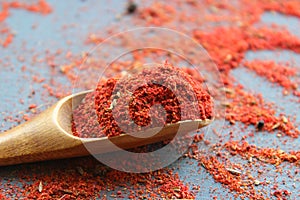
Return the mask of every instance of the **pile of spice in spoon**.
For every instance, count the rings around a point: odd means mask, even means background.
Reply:
[[[106,136],[110,137],[119,135],[123,133],[131,133],[140,131],[148,128],[161,127],[167,124],[175,123],[186,120],[209,120],[213,118],[213,99],[204,87],[202,82],[194,79],[182,69],[167,63],[161,64],[157,64],[133,70],[133,72],[119,78],[110,78],[104,82],[100,81],[95,90],[87,95],[79,105],[74,109],[73,114],[72,130],[74,135],[79,137],[86,138],[101,137]]]

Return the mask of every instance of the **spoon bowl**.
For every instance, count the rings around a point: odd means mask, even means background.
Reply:
[[[0,166],[10,165],[48,160],[76,157],[90,155],[90,153],[85,147],[86,145],[93,146],[93,152],[99,154],[114,151],[116,150],[111,147],[111,142],[123,149],[127,149],[157,142],[173,138],[177,131],[180,125],[182,127],[184,132],[190,132],[208,125],[213,120],[188,120],[166,125],[162,128],[153,128],[142,132],[144,133],[157,131],[157,134],[148,138],[138,138],[127,134],[123,134],[114,137],[86,138],[80,138],[73,135],[71,130],[72,120],[72,110],[81,103],[86,94],[93,92],[90,90],[68,96],[62,99],[42,113],[27,122],[0,134]]]

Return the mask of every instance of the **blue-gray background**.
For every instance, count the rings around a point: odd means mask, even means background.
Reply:
[[[40,110],[43,110],[57,100],[54,97],[44,98],[42,93],[45,92],[41,85],[33,83],[31,79],[32,75],[46,77],[46,82],[55,77],[51,73],[51,68],[43,63],[32,62],[33,54],[36,54],[37,59],[44,59],[46,49],[53,53],[60,48],[64,53],[56,58],[58,63],[64,61],[63,54],[70,51],[74,54],[78,54],[89,51],[90,47],[84,44],[84,42],[90,33],[104,32],[106,27],[123,23],[116,19],[116,15],[123,12],[126,5],[126,1],[111,0],[113,1],[82,1],[78,0],[70,1],[63,1],[47,0],[53,8],[53,13],[43,16],[23,10],[11,9],[11,15],[5,22],[13,31],[15,34],[14,42],[7,48],[0,47],[0,57],[1,61],[0,72],[0,89],[1,93],[0,102],[0,122],[0,130],[4,131],[17,123],[5,119],[10,115],[14,116],[18,114],[22,115],[23,111],[27,110],[29,104],[34,103],[38,105]],[[276,104],[278,113],[283,112],[291,116],[296,116],[299,122],[299,103],[293,102],[291,96],[282,97],[282,88],[276,87],[245,68],[239,68],[232,72],[233,76],[250,91],[255,91],[262,94],[265,99]],[[191,164],[192,161],[182,158],[171,166],[178,171],[183,180],[191,185],[191,183],[201,184],[201,190],[198,194],[197,199],[211,199],[210,195],[216,195],[224,198],[228,190],[223,188],[220,184],[214,182],[213,178],[204,170],[197,171],[196,163]],[[246,56],[245,60],[251,60],[255,59],[281,61],[294,61],[294,67],[300,67],[300,56],[289,51],[262,51],[258,52],[248,52]],[[286,26],[290,32],[300,37],[300,22],[297,18],[285,16],[275,13],[264,13],[259,24],[269,24],[273,23]],[[282,183],[282,179],[287,181],[283,188],[293,191],[292,199],[296,199],[300,191],[299,174],[292,179],[285,177],[283,172],[283,177],[276,178],[278,183]],[[270,146],[272,140],[278,140],[275,134],[267,134],[261,133],[252,138],[250,142],[262,146]],[[11,174],[19,168],[13,166],[1,168],[0,173],[0,181],[11,180],[17,182],[20,181]],[[284,150],[299,150],[299,139],[293,141],[289,141],[289,145],[283,145],[279,140],[278,145]],[[274,167],[269,165],[270,170],[265,175],[270,181],[274,182]],[[71,84],[61,76],[57,81],[66,84]],[[23,73],[20,68],[24,65],[29,69]],[[28,98],[33,88],[36,93],[30,98]],[[239,131],[239,129],[233,126],[229,130]],[[283,164],[284,168],[290,169],[289,164]],[[19,103],[20,98],[25,100],[24,104]],[[126,24],[122,24],[125,29],[130,28]],[[212,192],[212,188],[219,188],[216,192]],[[20,61],[19,56],[24,57],[24,61]],[[294,182],[296,184],[296,188],[291,187]],[[37,26],[33,30],[32,26]]]

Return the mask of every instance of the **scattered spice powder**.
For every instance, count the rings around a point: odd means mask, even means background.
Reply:
[[[206,49],[219,69],[221,78],[220,85],[225,85],[225,90],[227,101],[222,104],[226,107],[225,119],[237,129],[231,132],[231,136],[237,133],[243,132],[243,127],[239,127],[237,122],[269,133],[278,132],[284,136],[295,138],[299,137],[299,129],[288,112],[277,115],[275,107],[264,100],[262,96],[245,90],[230,74],[232,70],[244,65],[272,83],[276,83],[295,96],[300,96],[296,83],[292,80],[299,71],[292,66],[288,66],[270,61],[244,61],[245,54],[249,51],[282,49],[300,53],[300,39],[292,34],[283,27],[273,26],[256,26],[264,12],[268,11],[275,12],[300,18],[300,0],[288,0],[284,1],[274,0],[241,0],[233,3],[219,0],[197,1],[190,0],[185,2],[181,1],[170,1],[167,5],[163,3],[153,3],[149,5],[140,5],[136,15],[130,15],[131,19],[126,22],[139,26],[163,25],[170,28],[176,28],[193,37]],[[3,183],[1,179],[0,199],[7,197],[20,198],[24,197],[45,199],[54,198],[60,199],[115,198],[196,198],[197,196],[191,192],[189,187],[172,170],[168,168],[145,174],[129,174],[109,169],[96,170],[98,163],[86,158],[81,158],[76,163],[76,159],[59,162],[60,168],[57,162],[44,164],[29,165],[30,170],[26,166],[17,166],[18,175],[21,185],[9,180]],[[206,139],[204,134],[196,135],[191,146],[192,152],[187,153],[188,158],[197,160],[201,169],[206,170],[217,181],[234,194],[235,198],[266,199],[276,198],[280,199],[299,198],[299,188],[296,184],[298,180],[289,169],[284,169],[284,173],[279,167],[282,162],[287,162],[288,166],[299,165],[299,150],[286,152],[274,148],[269,140],[269,148],[261,148],[244,141],[229,141],[220,134],[215,133],[224,144],[213,144]],[[85,85],[97,84],[90,81],[89,77],[94,75],[89,69],[103,67],[103,61],[96,62],[86,54],[75,57],[70,51],[65,54],[70,63],[57,67],[51,58],[45,60],[53,72],[53,77],[64,76],[71,82],[76,80],[76,72],[81,71],[87,81]],[[50,13],[52,8],[43,0],[30,6],[15,2],[9,3],[3,2],[0,14],[0,21],[4,22],[9,15],[10,9],[19,8],[44,14]],[[260,180],[259,175],[266,173],[255,164],[256,159],[266,164],[277,165],[274,173],[275,183]],[[63,97],[65,88],[53,82],[41,84],[48,92],[46,96]],[[107,35],[89,33],[87,45],[99,44]],[[6,37],[1,41],[1,45],[9,48],[13,38],[11,31],[7,29],[0,34]],[[143,63],[146,56],[153,52],[142,51],[133,54],[134,62],[128,63]],[[247,162],[247,170],[237,164],[230,162],[229,159],[238,155]],[[126,63],[118,62],[108,70],[112,74],[119,73],[125,68]],[[199,142],[209,149],[209,155],[205,156],[197,146]],[[120,47],[125,48],[136,41],[127,37],[126,43],[122,43]],[[89,121],[91,127],[99,127],[92,123],[98,123],[98,113],[94,112],[95,121]],[[79,174],[74,166],[86,163],[82,168],[85,173]],[[108,34],[119,32],[118,27],[112,26],[108,28]],[[115,85],[115,80],[108,77],[106,82],[108,89],[110,84]],[[189,49],[182,43],[178,43],[184,52]],[[79,133],[81,137],[92,137],[83,131]],[[289,180],[294,184],[288,187],[283,180]],[[38,192],[39,183],[43,183],[43,190]],[[31,115],[24,114],[24,120],[28,120]],[[82,68],[78,68],[86,58],[86,63]],[[81,110],[87,110],[89,103],[80,105],[87,105]],[[8,122],[14,121],[13,117],[8,117]],[[215,193],[215,189],[210,189],[211,194]],[[197,74],[188,73],[195,78]],[[282,185],[277,178],[283,179]],[[33,55],[33,61],[38,60]],[[248,171],[255,172],[251,175]],[[215,195],[211,198],[218,199]],[[287,188],[293,188],[289,192]],[[296,169],[295,174],[300,172]],[[42,173],[47,171],[51,174]]]
[[[30,104],[28,108],[31,109],[33,109],[37,107],[37,105],[35,104]]]
[[[44,0],[38,0],[36,4],[29,4],[17,1],[7,2],[2,2],[2,10],[0,13],[0,22],[4,21],[8,17],[10,13],[9,12],[10,9],[24,9],[28,11],[33,12],[44,14],[48,14],[52,12],[52,9],[48,3]]]
[[[143,174],[139,174],[127,173],[110,169],[105,166],[99,165],[98,161],[88,158],[76,159],[71,163],[68,161],[63,161],[64,166],[64,170],[57,170],[57,164],[52,162],[40,165],[40,170],[46,171],[55,169],[51,174],[47,175],[43,173],[36,172],[36,177],[27,176],[26,173],[30,173],[30,168],[24,169],[22,177],[24,184],[24,188],[16,186],[14,186],[14,193],[19,195],[20,197],[24,195],[29,199],[89,199],[98,197],[106,199],[112,198],[124,198],[128,199],[145,198],[156,198],[160,199],[165,198],[177,198],[194,199],[195,197],[193,193],[188,190],[188,185],[184,184],[179,178],[178,174],[169,169],[164,169],[149,173]],[[85,172],[80,176],[73,165],[80,165]],[[114,192],[113,191],[118,187],[124,188],[122,190]],[[3,187],[10,187],[10,183],[4,183]],[[131,191],[126,189],[131,187],[135,189]]]
[[[247,125],[255,125],[262,120],[264,121],[264,125],[261,129],[272,133],[276,129],[280,130],[284,134],[291,137],[296,138],[299,136],[300,132],[297,128],[291,121],[283,122],[282,115],[277,117],[275,111],[270,104],[266,103],[262,97],[262,95],[254,95],[249,93],[244,90],[242,86],[238,86],[233,88],[236,93],[227,95],[228,100],[231,100],[226,108],[226,119],[230,122],[235,122],[239,121]]]
[[[159,26],[169,22],[173,20],[174,19],[174,15],[176,12],[174,8],[173,7],[163,3],[159,2],[155,2],[150,6],[146,8],[141,9],[139,13],[141,18],[146,20],[149,24]]]
[[[2,43],[2,46],[5,48],[13,41],[14,35],[10,33],[9,32],[5,39]]]
[[[254,50],[252,51],[261,50],[272,50],[280,48],[281,49],[287,49],[300,53],[300,39],[283,29],[279,30],[276,30],[265,27],[260,28],[246,27],[241,28],[235,27],[218,27],[210,32],[198,30],[193,30],[193,37],[198,40],[200,44],[203,44],[204,48],[207,49],[212,58],[219,68],[219,70],[224,71],[225,75],[232,69],[238,67],[244,58],[247,51]]]
[[[224,145],[227,150],[232,154],[234,155],[238,154],[242,156],[247,159],[251,158],[249,157],[254,157],[261,161],[275,165],[279,165],[283,162],[285,161],[287,162],[294,163],[300,160],[300,152],[298,151],[292,151],[289,153],[284,152],[283,150],[270,148],[259,148],[254,145],[251,145],[245,141],[241,142],[237,141],[231,141],[229,142],[228,142]]]
[[[247,173],[242,173],[240,166],[230,162],[227,158],[225,162],[219,162],[218,157],[214,156],[209,156],[203,155],[203,152],[200,152],[197,145],[193,144],[190,148],[191,152],[188,155],[189,158],[194,159],[198,161],[198,165],[204,168],[209,173],[213,176],[214,180],[222,184],[227,188],[232,191],[234,191],[240,194],[240,197],[248,197],[252,199],[264,199],[262,195],[254,190],[254,186],[257,181],[251,174]]]
[[[39,13],[44,15],[48,14],[52,12],[52,9],[50,5],[44,0],[39,0],[34,4],[30,4],[17,1],[5,2],[4,1],[2,2],[1,3],[2,10],[0,10],[0,23],[4,22],[10,14],[10,9],[23,9],[32,12]],[[8,33],[3,41],[0,40],[0,44],[5,48],[9,46],[13,41],[14,37],[14,35],[8,28],[6,29]],[[0,31],[0,34],[4,33],[2,32],[4,31]]]
[[[255,61],[250,62],[248,61],[244,62],[245,67],[246,67],[254,71],[260,76],[267,78],[271,83],[276,83],[283,87],[286,91],[296,91],[298,87],[298,84],[290,79],[290,78],[295,76],[296,74],[297,76],[297,71],[295,67],[291,67],[281,64],[276,64],[275,62],[271,61],[261,61],[257,60]]]

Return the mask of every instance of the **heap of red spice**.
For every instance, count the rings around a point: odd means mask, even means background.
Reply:
[[[212,98],[202,86],[202,83],[194,79],[184,71],[167,63],[146,68],[141,71],[124,77],[119,80],[114,78],[108,79],[104,84],[101,80],[95,91],[87,95],[84,100],[73,112],[73,121],[72,126],[73,134],[80,137],[87,137],[116,136],[122,133],[126,133],[138,132],[144,127],[151,128],[173,123],[183,120],[204,120],[213,118],[213,102]],[[157,110],[151,112],[151,107],[157,104],[161,105],[166,113],[161,113]],[[98,121],[95,118],[95,113],[97,116]]]
[[[260,132],[256,132],[258,123],[263,124],[260,130],[272,133],[277,131],[288,137],[295,138],[299,136],[299,129],[287,112],[277,116],[274,106],[265,101],[261,95],[248,91],[235,80],[229,73],[234,69],[240,67],[244,64],[259,75],[265,77],[269,82],[274,82],[288,90],[292,90],[294,95],[299,96],[295,83],[291,79],[296,77],[296,72],[292,67],[278,64],[274,62],[256,61],[244,63],[245,55],[248,51],[283,49],[300,53],[300,39],[282,27],[270,26],[259,27],[255,25],[266,11],[276,12],[300,18],[300,4],[298,0],[288,0],[284,1],[274,0],[242,0],[233,2],[216,0],[200,1],[174,1],[166,3],[155,3],[138,8],[138,15],[132,15],[132,20],[137,26],[154,25],[163,25],[171,28],[178,27],[183,31],[192,36],[203,45],[219,68],[222,78],[219,82],[227,88],[220,88],[225,91],[228,101],[223,103],[226,108],[226,120],[238,129],[230,134],[244,133],[242,128],[236,125],[240,122],[252,128],[255,133],[248,136],[259,136]],[[195,198],[196,196],[189,192],[190,188],[179,179],[172,170],[166,169],[151,173],[135,175],[118,172],[113,170],[105,175],[96,176],[91,168],[96,164],[83,160],[86,165],[76,171],[74,166],[70,166],[56,170],[46,169],[39,164],[33,165],[33,169],[37,169],[41,171],[51,171],[50,175],[33,172],[33,176],[27,176],[27,171],[20,167],[20,177],[26,181],[21,188],[7,182],[2,190],[2,196],[8,196],[18,198],[25,196],[32,198],[59,198],[63,199],[82,198],[109,197],[105,195],[99,195],[101,190],[105,193],[113,190],[112,198]],[[263,199],[289,199],[291,194],[296,200],[299,196],[299,188],[296,176],[298,169],[293,173],[290,169],[279,170],[280,163],[287,162],[287,166],[293,166],[299,163],[299,154],[298,150],[287,152],[274,148],[272,143],[268,140],[269,148],[260,148],[247,142],[239,141],[231,141],[219,134],[220,140],[224,140],[224,144],[211,144],[204,142],[209,148],[210,156],[203,156],[202,152],[193,145],[189,158],[198,160],[200,169],[206,170],[213,177],[215,181],[220,183],[238,198]],[[55,71],[57,76],[61,73],[71,81],[76,80],[76,72],[84,56],[79,58],[71,57],[68,51],[66,56],[71,62],[59,68],[54,68],[51,61],[47,64]],[[263,176],[265,172],[258,167],[264,166],[260,162],[276,165],[275,182],[260,181],[256,180],[259,176]],[[51,96],[62,96],[56,84],[51,83],[44,86]],[[247,174],[244,174],[244,169],[237,164],[231,163],[228,159],[241,156],[246,162]],[[101,42],[105,36],[91,33],[89,44]],[[147,53],[142,52],[133,56],[135,62],[143,62]],[[87,67],[96,66],[90,59],[84,72],[91,77]],[[7,9],[2,9],[0,19],[5,19],[8,15]],[[12,35],[8,35],[4,43],[5,48],[12,40]],[[290,190],[284,180],[282,184],[276,177],[293,183]],[[205,135],[195,137],[195,142],[201,142],[205,139]],[[112,71],[119,72],[123,69],[121,64],[116,68],[111,68]],[[181,43],[173,45],[180,45],[184,51],[190,48]],[[117,27],[112,27],[108,33],[118,32]],[[212,185],[211,194],[218,190]],[[94,113],[96,121],[98,123],[97,113]],[[114,191],[117,187],[125,190]],[[130,40],[125,44],[130,46]],[[2,33],[9,34],[9,30]],[[201,184],[200,189],[206,186]],[[137,41],[133,38],[131,42]],[[252,176],[249,171],[254,172]],[[217,199],[215,195],[210,196]],[[272,185],[269,189],[267,185]],[[104,184],[99,180],[103,180]]]

